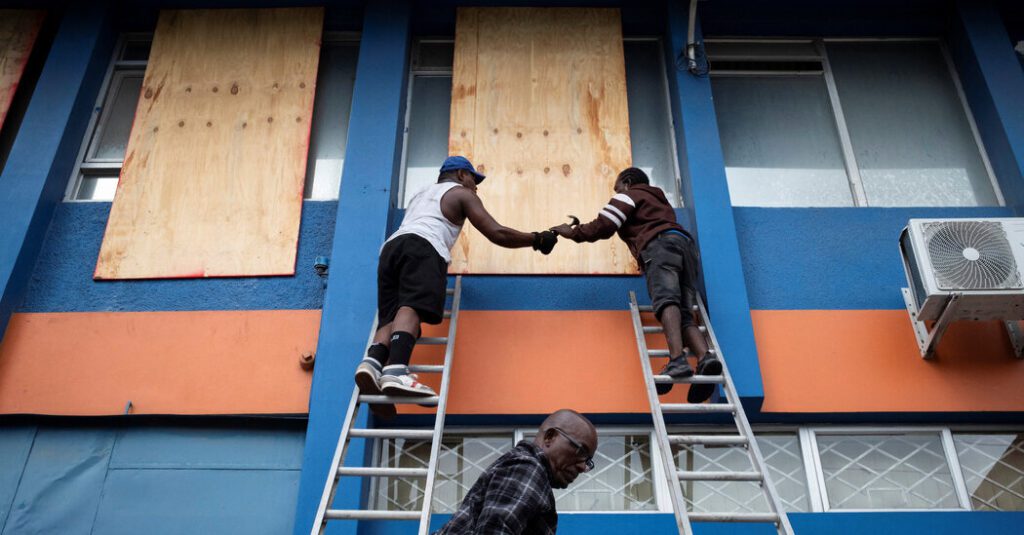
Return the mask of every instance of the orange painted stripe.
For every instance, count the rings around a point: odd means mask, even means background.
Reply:
[[[938,348],[938,357],[933,361],[922,360],[906,311],[900,310],[762,310],[751,312],[764,383],[765,399],[762,410],[766,412],[812,412],[816,413],[893,412],[1024,411],[1024,361],[1015,359],[1004,329],[999,322],[959,322],[952,324]]]
[[[311,375],[299,367],[299,355],[316,349],[320,317],[319,310],[283,310],[277,311],[121,312],[63,313],[34,313],[13,315],[0,348],[0,414],[97,415],[121,415],[130,400],[136,414],[282,414],[307,413]]]
[[[543,414],[566,407],[589,413],[650,413],[629,313],[625,311],[465,311],[460,314],[448,410],[449,414]],[[412,363],[439,364],[443,361],[443,347],[417,347]],[[680,385],[662,401],[681,402],[685,399],[686,386]],[[662,335],[648,335],[650,348],[665,348]],[[424,336],[442,336],[448,331],[446,324],[426,330]],[[439,376],[423,374],[423,382],[438,388]],[[427,413],[433,410],[414,407],[405,410],[410,413]],[[656,369],[660,369],[665,359],[655,359]],[[646,318],[645,323],[654,324],[653,318]]]

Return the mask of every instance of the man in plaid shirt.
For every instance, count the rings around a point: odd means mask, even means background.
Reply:
[[[597,447],[597,435],[593,424],[578,412],[563,408],[546,418],[532,442],[524,440],[497,460],[481,475],[451,518],[435,535],[550,535],[556,532],[558,518],[552,488],[565,488],[581,474],[594,468],[593,455]]]

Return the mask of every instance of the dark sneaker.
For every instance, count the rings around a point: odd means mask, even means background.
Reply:
[[[694,371],[685,356],[672,357],[659,373],[659,375],[667,375],[675,379],[686,378],[690,377],[694,375]],[[657,383],[656,388],[658,395],[664,395],[671,391],[673,383]]]
[[[688,403],[702,403],[710,398],[717,388],[717,384],[709,383],[691,384],[687,397]],[[722,363],[713,353],[707,353],[698,361],[697,370],[697,375],[709,375],[707,376],[721,375],[722,371]]]

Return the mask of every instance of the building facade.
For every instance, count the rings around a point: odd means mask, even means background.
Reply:
[[[450,146],[457,9],[528,4],[369,0],[362,2],[131,2],[6,4],[0,15],[32,30],[19,61],[4,56],[3,73],[16,72],[0,141],[0,533],[309,533],[375,313],[377,253],[417,188],[432,181]],[[897,239],[910,218],[1016,217],[1024,207],[1024,10],[1017,3],[914,0],[847,2],[708,0],[696,5],[697,72],[687,70],[689,2],[529,2],[529,7],[612,8],[620,19],[631,161],[667,192],[681,224],[698,239],[708,315],[796,533],[1019,533],[1024,522],[1024,368],[1000,322],[954,322],[932,360],[922,360],[900,289],[907,285]],[[168,48],[155,49],[170,10],[315,8],[323,19],[308,97],[309,141],[303,140],[304,184],[292,275],[258,276],[153,275],[109,280],[97,275],[117,205],[148,104],[146,78]],[[676,530],[627,308],[630,290],[647,299],[639,275],[537,273],[466,275],[434,512],[439,527],[488,463],[533,431],[546,413],[568,406],[586,414],[599,426],[598,467],[557,497],[561,533],[670,533]],[[384,477],[370,484],[344,478],[335,507],[419,508],[423,481]],[[693,511],[762,511],[766,506],[755,483],[711,481],[684,488]],[[412,440],[356,441],[349,455],[381,466],[422,467],[429,448]],[[674,452],[682,468],[745,470],[747,457],[735,448],[691,447]],[[328,533],[407,533],[413,528],[403,522],[335,522]],[[196,87],[233,95],[233,75],[211,70],[193,74]],[[773,533],[769,525],[697,524],[697,533]],[[671,429],[720,432],[723,421],[670,419]],[[426,409],[400,413],[402,426],[429,427],[432,422]],[[510,177],[492,171],[480,191]],[[225,143],[223,160],[239,160]],[[437,357],[419,348],[413,359]]]

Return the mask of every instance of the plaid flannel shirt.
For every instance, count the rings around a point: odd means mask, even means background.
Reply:
[[[550,478],[549,465],[536,446],[524,440],[497,460],[479,477],[447,524],[433,535],[535,535],[554,535],[557,527],[557,516]]]

